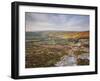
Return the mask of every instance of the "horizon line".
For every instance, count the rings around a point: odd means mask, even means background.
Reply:
[[[58,32],[56,31],[60,32],[58,31],[70,32],[89,32],[89,30],[77,31],[72,31],[60,30],[39,30],[35,31],[24,31],[27,32],[40,32],[49,31],[53,31]]]

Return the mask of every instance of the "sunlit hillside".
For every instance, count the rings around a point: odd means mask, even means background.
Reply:
[[[64,37],[67,38],[89,38],[89,32],[72,32],[74,33],[65,34]]]
[[[89,38],[89,31],[84,31],[86,32],[57,32],[49,34],[50,37],[55,37],[67,39],[72,39],[70,38],[74,39],[73,38],[77,39],[84,38]]]

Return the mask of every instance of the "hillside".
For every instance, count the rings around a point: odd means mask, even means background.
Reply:
[[[75,66],[82,65],[89,65],[89,31],[82,32],[60,31],[39,31],[35,32],[26,32],[25,37],[26,35],[25,40],[26,38],[25,45],[25,67],[28,68],[45,67],[51,67],[55,66],[53,67],[64,66],[72,66],[77,65]]]
[[[86,32],[60,32],[50,33],[49,35],[50,37],[54,37],[66,39],[75,39],[73,38],[77,39],[84,38],[89,38],[89,31],[84,31]]]

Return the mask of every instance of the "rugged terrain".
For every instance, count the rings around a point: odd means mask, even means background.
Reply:
[[[64,66],[85,65],[89,65],[89,31],[79,32],[73,32],[69,31],[71,32],[63,31],[40,31],[36,32],[26,32],[25,50],[25,67],[27,68],[44,67],[55,67]]]

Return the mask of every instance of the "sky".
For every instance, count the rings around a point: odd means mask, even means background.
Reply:
[[[25,12],[25,26],[26,32],[39,31],[53,31],[51,30],[56,31],[89,31],[89,21],[90,23],[89,15],[85,15],[73,14],[63,14],[49,13],[41,13],[29,12]]]

